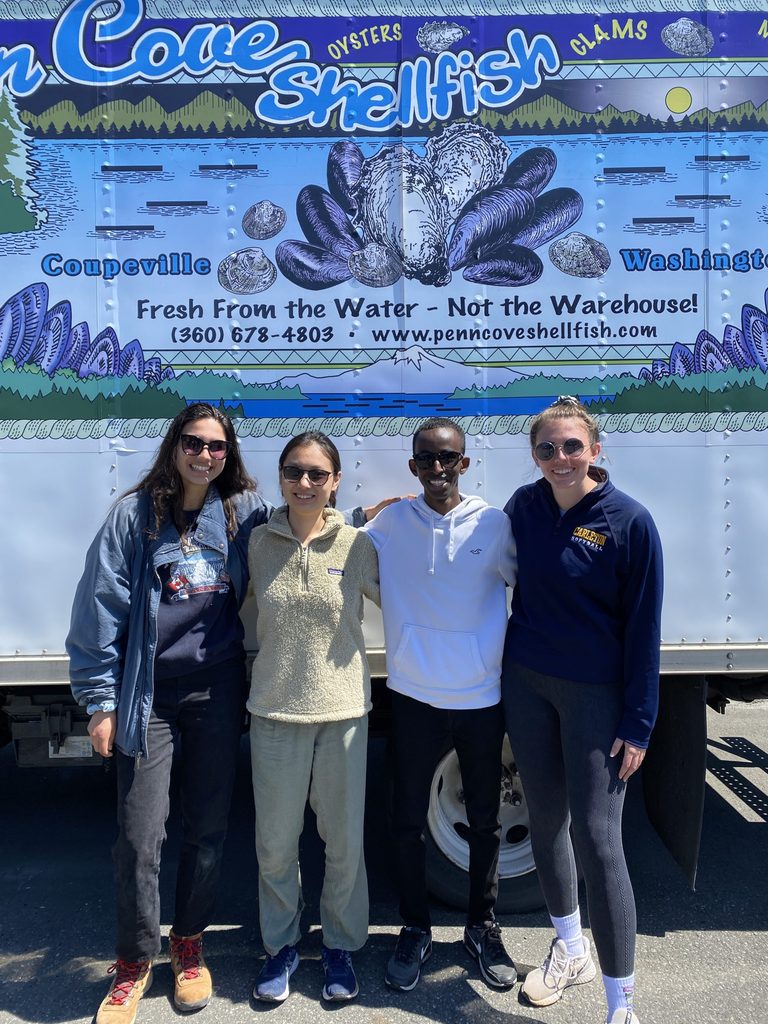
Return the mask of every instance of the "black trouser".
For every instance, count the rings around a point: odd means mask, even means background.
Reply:
[[[496,900],[500,835],[499,812],[502,749],[504,728],[501,704],[486,708],[454,710],[436,708],[393,691],[392,696],[392,734],[394,765],[394,791],[393,828],[396,866],[400,896],[400,913],[405,925],[428,930],[431,926],[426,886],[425,853],[423,834],[427,818],[431,784],[436,765],[451,743],[456,749],[461,770],[465,807],[469,828],[469,892],[468,923],[478,924],[492,919]]]
[[[147,739],[149,757],[139,761],[117,752],[117,773],[119,834],[113,850],[116,877],[118,930],[117,956],[128,961],[151,960],[160,953],[160,907],[159,884],[160,855],[169,808],[169,789],[174,747],[180,746],[180,786],[182,841],[177,878],[173,931],[184,936],[198,934],[210,923],[219,876],[244,713],[245,687],[245,662],[239,658],[181,677],[156,681]]]
[[[634,970],[636,919],[634,897],[622,846],[622,815],[626,786],[617,776],[624,755],[608,756],[625,706],[620,686],[580,683],[543,675],[505,658],[502,688],[509,737],[530,812],[531,837],[534,856],[549,913],[557,917],[569,916],[578,908],[578,882],[570,826],[585,881],[590,924],[603,974],[613,977],[628,977]]]

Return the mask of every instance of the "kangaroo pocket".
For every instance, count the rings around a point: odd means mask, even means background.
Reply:
[[[478,684],[488,675],[482,659],[476,634],[472,633],[429,628],[408,624],[404,624],[402,635],[394,656],[393,673],[426,689],[442,689],[447,684],[456,683],[466,687]]]

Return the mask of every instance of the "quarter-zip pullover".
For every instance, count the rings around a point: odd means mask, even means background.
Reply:
[[[594,466],[589,473],[599,484],[569,511],[561,512],[548,482],[543,479],[517,489],[505,507],[518,545],[519,568],[504,656],[540,673],[578,682],[622,686],[625,710],[616,736],[642,748],[647,746],[658,708],[660,624],[663,583],[661,542],[650,514],[640,503],[614,487],[605,471]]]
[[[363,532],[346,525],[340,512],[325,508],[322,533],[303,546],[291,531],[285,506],[278,509],[267,524],[252,530],[248,555],[252,590],[256,605],[258,653],[253,665],[248,711],[257,716],[289,722],[319,723],[363,717],[371,708],[370,677],[362,629],[363,595],[379,603],[378,568],[375,549]]]

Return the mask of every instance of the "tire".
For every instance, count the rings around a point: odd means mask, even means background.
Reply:
[[[456,752],[451,748],[441,759],[433,776],[427,825],[425,832],[427,884],[431,893],[450,905],[462,909],[467,909],[469,851],[466,836],[468,825],[464,809],[461,776]],[[535,867],[531,845],[527,804],[508,739],[505,737],[502,755],[502,779],[500,799],[501,845],[499,864],[499,884],[496,911],[504,914],[529,912],[543,908],[544,901]]]

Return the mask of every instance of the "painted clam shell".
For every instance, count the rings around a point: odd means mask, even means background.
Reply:
[[[607,247],[597,240],[580,232],[574,231],[554,242],[549,249],[549,257],[553,265],[563,272],[575,277],[586,278],[596,278],[605,273],[610,265],[611,257]]]
[[[253,204],[246,212],[242,220],[242,226],[246,235],[255,240],[267,240],[278,234],[284,227],[286,223],[286,214],[285,209],[266,199]]]
[[[377,242],[371,242],[358,252],[351,254],[348,260],[348,266],[354,278],[361,283],[373,287],[386,287],[395,284],[403,274],[402,264],[392,251],[386,246]]]
[[[218,269],[218,280],[220,285],[234,294],[253,294],[267,290],[275,282],[277,272],[275,266],[261,248],[249,247],[229,254],[221,260]]]

